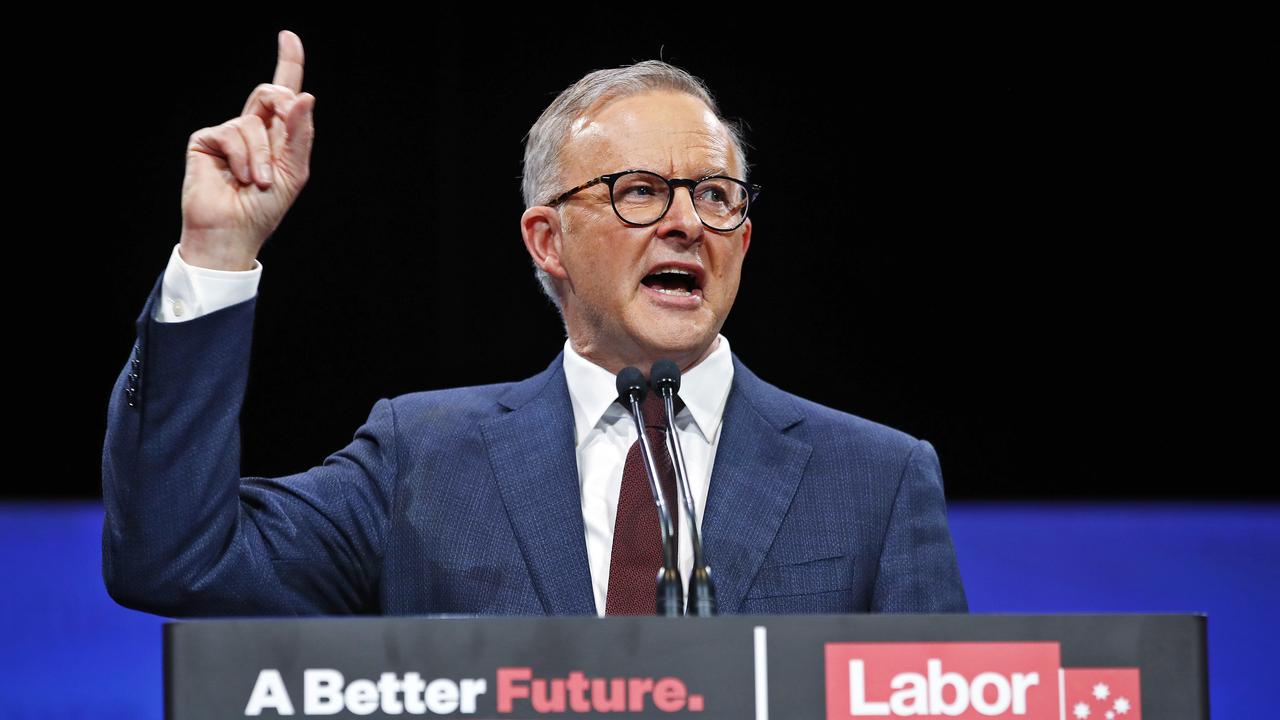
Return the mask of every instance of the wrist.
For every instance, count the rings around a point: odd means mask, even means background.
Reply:
[[[224,243],[211,242],[207,239],[197,237],[192,234],[183,233],[179,245],[179,256],[184,263],[196,267],[224,271],[247,271],[255,269],[255,254],[246,252],[241,248],[229,247]]]

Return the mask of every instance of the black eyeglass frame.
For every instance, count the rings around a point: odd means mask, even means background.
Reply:
[[[728,176],[718,175],[710,175],[698,179],[674,178],[668,179],[655,172],[638,169],[631,169],[599,176],[568,190],[546,204],[550,207],[556,207],[578,192],[602,183],[607,183],[611,205],[617,217],[625,224],[635,227],[645,227],[655,224],[663,219],[669,210],[674,199],[676,188],[683,187],[687,188],[694,203],[695,212],[704,226],[718,232],[732,232],[745,223],[752,205],[762,190],[761,186]],[[616,206],[614,199],[614,185],[620,177],[633,173],[640,173],[656,177],[664,181],[669,189],[666,205],[656,219],[647,223],[635,223],[624,218]],[[747,206],[737,224],[729,228],[719,228],[707,223],[697,211],[696,199],[693,198],[693,190],[698,184],[710,179],[720,179],[732,181],[744,187],[747,191]]]

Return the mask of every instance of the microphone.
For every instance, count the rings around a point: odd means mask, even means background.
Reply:
[[[653,388],[663,399],[667,422],[666,437],[687,517],[694,559],[694,565],[690,579],[687,614],[699,617],[710,617],[717,614],[717,608],[714,583],[704,558],[696,511],[684,458],[675,423],[674,398],[680,388],[680,370],[676,363],[668,359],[662,359],[653,364],[650,375],[650,382]]]
[[[675,545],[675,528],[664,494],[659,486],[657,470],[645,427],[641,404],[646,394],[647,384],[642,372],[637,368],[628,366],[618,374],[616,384],[620,401],[630,408],[632,419],[636,424],[643,463],[657,509],[663,550],[663,566],[658,572],[656,580],[656,609],[658,615],[673,617],[682,615],[683,583],[677,565],[678,549]]]

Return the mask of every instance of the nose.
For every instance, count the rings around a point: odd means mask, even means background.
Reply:
[[[691,187],[676,188],[667,212],[659,223],[657,234],[660,237],[690,244],[701,240],[705,228],[695,209]]]

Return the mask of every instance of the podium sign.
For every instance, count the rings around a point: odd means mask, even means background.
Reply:
[[[1016,718],[1022,720],[1169,720],[1209,718],[1204,616],[1101,615],[1097,616],[843,615],[839,616],[726,616],[714,618],[340,618],[217,620],[168,623],[164,629],[165,710],[171,720],[248,717],[663,718],[770,720],[885,718]]]

